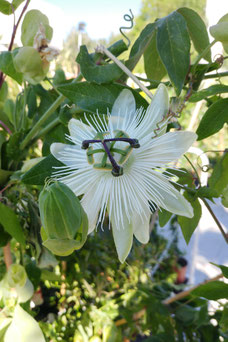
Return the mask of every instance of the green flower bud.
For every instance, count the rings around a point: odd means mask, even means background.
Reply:
[[[218,41],[222,42],[224,49],[228,54],[228,13],[222,17],[218,22],[216,25],[212,26],[209,28],[210,32],[211,35]]]
[[[41,12],[38,10],[31,10],[26,13],[22,24],[21,35],[21,40],[23,45],[26,46],[33,46],[34,42],[34,39],[41,25],[43,26],[45,30],[45,34],[48,40],[51,40],[53,34],[53,30],[52,29],[49,25],[49,21],[46,15],[45,15]]]
[[[49,63],[46,62],[44,63],[41,58],[39,53],[35,48],[28,46],[19,49],[19,51],[15,56],[13,60],[16,71],[20,72],[24,74],[24,79],[33,84],[39,83],[42,79],[43,80],[47,73],[49,68]]]
[[[39,204],[41,220],[43,227],[41,230],[41,236],[43,241],[43,245],[53,252],[55,255],[64,256],[70,255],[73,251],[82,247],[86,240],[88,229],[88,219],[78,199],[75,195],[65,184],[58,182],[54,182],[54,183],[45,187],[40,194],[39,199]]]

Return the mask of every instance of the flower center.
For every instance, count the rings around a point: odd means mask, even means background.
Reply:
[[[88,163],[92,165],[96,169],[111,171],[112,175],[116,177],[123,175],[123,169],[122,165],[126,162],[132,152],[133,148],[139,148],[140,145],[137,139],[131,139],[124,131],[117,130],[114,138],[110,138],[106,139],[105,136],[109,134],[108,132],[102,132],[97,133],[93,140],[83,140],[81,148],[87,150],[87,157]],[[95,154],[102,154],[97,163],[95,160]],[[101,148],[94,148],[93,144],[97,143],[102,144]],[[123,145],[122,142],[127,143],[126,147],[122,148]],[[118,144],[119,141],[122,144]]]

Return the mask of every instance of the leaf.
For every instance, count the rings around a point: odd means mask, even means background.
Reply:
[[[163,210],[159,211],[159,223],[160,227],[164,227],[170,219],[172,215],[172,213],[165,210],[165,209],[161,209]]]
[[[144,66],[147,77],[154,80],[160,81],[166,74],[166,70],[157,51],[156,40],[156,31],[153,31],[152,38],[144,53]]]
[[[4,228],[4,230],[8,233],[20,243],[23,245],[25,245],[25,240],[23,231],[18,218],[17,216],[12,209],[1,203],[0,204],[0,222]]]
[[[214,168],[213,172],[210,178],[209,179],[209,186],[215,190],[218,194],[222,194],[222,193],[227,186],[228,184],[228,171],[227,173],[228,167],[228,153],[225,153],[223,157],[217,163]]]
[[[228,87],[227,85],[219,84],[215,84],[217,85],[213,85],[205,89],[199,91],[195,93],[190,97],[189,101],[192,102],[197,102],[210,96],[212,96],[218,94],[224,93],[228,93]]]
[[[212,200],[215,196],[215,198],[219,197],[219,196],[218,192],[214,189],[206,186],[202,186],[204,187],[201,187],[197,190],[196,195],[197,197],[204,198],[209,198],[207,199]]]
[[[187,244],[188,244],[190,240],[192,235],[197,227],[202,214],[201,206],[198,200],[198,199],[193,200],[193,198],[190,194],[186,193],[185,192],[185,197],[191,204],[193,208],[194,214],[193,218],[189,218],[182,216],[178,216],[178,222],[181,228],[182,232],[182,233]]]
[[[83,44],[80,48],[80,51],[76,59],[80,66],[80,70],[85,79],[90,82],[94,82],[98,84],[107,83],[109,83],[119,79],[123,73],[123,72],[115,63],[111,63],[103,65],[97,65],[89,54],[86,46]]]
[[[173,83],[177,96],[179,95],[182,89],[189,69],[190,59],[190,41],[187,27],[186,22],[182,15],[175,11],[169,15],[161,19],[157,23],[158,28],[157,37],[157,49],[161,59],[167,71],[171,81]]]
[[[228,267],[223,265],[219,265],[215,263],[211,262],[211,264],[215,266],[220,268],[222,272],[224,277],[228,278]]]
[[[126,62],[125,65],[126,65],[128,69],[132,71],[148,46],[152,38],[153,33],[156,28],[156,23],[150,23],[144,28],[139,36],[133,45],[130,52],[129,58]]]
[[[54,167],[63,166],[63,164],[56,159],[50,154],[49,156],[48,156],[40,162],[33,167],[27,172],[22,176],[21,180],[24,184],[37,185],[44,185],[47,178],[51,177],[51,176],[54,171]]]
[[[225,123],[228,123],[228,98],[223,99],[219,100],[211,105],[204,115],[197,129],[196,133],[198,136],[198,141],[208,137],[218,132],[222,128]]]
[[[4,51],[0,53],[0,70],[5,74],[11,77],[15,80],[21,85],[22,83],[23,78],[23,74],[16,71],[14,66],[13,59],[13,52],[8,51]]]
[[[87,82],[82,82],[80,83],[76,83],[66,84],[58,87],[58,91],[61,93],[78,106],[83,110],[93,113],[98,109],[100,114],[103,113],[107,114],[107,109],[111,110],[113,104],[120,92],[124,89],[130,89],[135,97],[136,103],[139,107],[143,106],[145,109],[148,105],[146,100],[135,91],[127,87],[123,86],[119,84],[101,85],[91,84]]]
[[[203,297],[209,300],[216,300],[224,298],[228,299],[228,284],[226,284],[220,281],[213,281],[206,284],[202,285],[201,285],[190,293],[197,296]]]
[[[11,171],[0,169],[0,186],[4,186],[8,180],[11,175],[12,175],[13,171]]]
[[[6,232],[1,224],[0,225],[0,237],[1,235],[0,243],[0,247],[4,247],[11,239],[12,238],[11,235],[10,235]]]
[[[183,7],[177,10],[184,18],[186,21],[190,35],[196,50],[199,54],[203,52],[207,47],[210,43],[209,41],[209,37],[207,31],[206,26],[204,22],[198,14],[193,10],[189,8]],[[211,51],[209,50],[207,54],[206,54],[204,58],[209,62],[211,62]]]
[[[0,12],[1,12],[6,15],[8,15],[12,14],[23,1],[26,1],[24,0],[13,0],[12,3],[12,4],[9,2],[5,0],[0,0]]]

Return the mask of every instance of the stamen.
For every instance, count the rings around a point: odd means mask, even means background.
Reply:
[[[95,153],[105,152],[113,168],[111,172],[113,176],[117,177],[123,175],[123,167],[118,165],[114,158],[111,152],[115,152],[125,156],[127,153],[127,151],[123,151],[119,149],[115,149],[114,146],[115,142],[119,141],[121,142],[125,142],[129,143],[131,148],[139,148],[140,146],[138,139],[132,139],[125,137],[118,137],[118,135],[123,135],[125,134],[121,131],[117,133],[117,137],[113,138],[105,139],[100,139],[84,140],[82,143],[81,148],[83,149],[87,149],[87,157],[94,158],[91,156]],[[95,143],[100,143],[103,145],[104,149],[105,150],[101,149],[93,150],[89,145]],[[97,137],[104,138],[104,135],[108,134],[106,133],[98,133],[95,138]],[[101,164],[102,168],[105,168],[106,164],[106,157],[104,160],[104,157]],[[110,149],[106,144],[110,142],[112,142]]]

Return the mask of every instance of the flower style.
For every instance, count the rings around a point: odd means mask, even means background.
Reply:
[[[106,210],[108,212],[119,260],[123,263],[132,247],[133,235],[143,244],[147,243],[149,239],[149,224],[151,213],[151,208],[163,208],[173,213],[189,217],[193,216],[192,207],[170,182],[171,176],[163,173],[164,169],[168,163],[176,160],[189,149],[196,138],[196,133],[183,131],[165,133],[166,129],[169,104],[168,91],[162,83],[158,88],[149,106],[145,112],[142,108],[137,111],[134,97],[131,91],[126,89],[121,92],[117,98],[108,117],[96,115],[84,116],[87,124],[73,118],[69,122],[70,135],[68,138],[72,144],[52,143],[51,148],[51,154],[65,165],[53,173],[62,182],[69,186],[77,196],[83,195],[81,202],[84,209],[88,216],[89,224],[89,232],[92,232],[99,223],[103,224]]]

